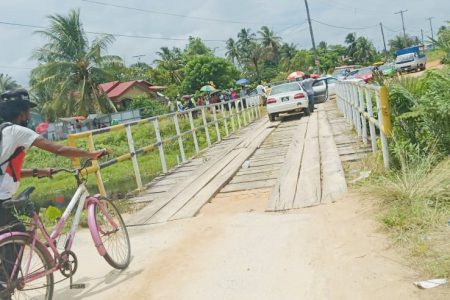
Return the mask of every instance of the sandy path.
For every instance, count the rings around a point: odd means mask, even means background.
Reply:
[[[230,194],[226,197],[217,198],[203,209],[200,215],[193,219],[130,229],[132,236],[133,260],[128,270],[120,272],[111,269],[94,251],[88,236],[84,231],[78,238],[76,249],[81,261],[80,269],[75,279],[88,285],[85,290],[68,290],[68,284],[63,283],[57,288],[55,299],[242,299],[448,299],[444,294],[449,291],[441,288],[423,291],[413,286],[412,282],[421,278],[409,268],[389,245],[384,235],[377,231],[370,205],[359,202],[354,195],[334,204],[285,213],[263,213],[269,191],[260,190],[259,192]]]

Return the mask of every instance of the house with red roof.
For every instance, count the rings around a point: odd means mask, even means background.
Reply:
[[[132,81],[124,82],[117,81],[109,82],[98,85],[99,90],[103,93],[114,103],[117,108],[127,108],[132,99],[138,96],[147,96],[152,99],[156,99],[162,101],[165,99],[159,92],[166,88],[163,86],[159,86],[153,85],[146,81],[142,80],[136,80]]]

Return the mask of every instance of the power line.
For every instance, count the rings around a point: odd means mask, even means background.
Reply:
[[[319,24],[330,27],[334,28],[350,30],[365,30],[377,27],[380,25],[378,24],[372,25],[364,27],[347,27],[334,25],[330,24],[320,21],[319,21],[315,19],[310,19],[313,21]]]
[[[233,20],[229,20],[213,18],[194,16],[185,15],[162,11],[151,10],[134,7],[127,6],[96,1],[88,0],[81,0],[84,2],[99,5],[118,8],[137,11],[146,13],[162,15],[182,18],[189,19],[206,21],[210,22],[229,23],[239,24],[258,25],[264,25],[261,23],[253,22],[249,22]]]
[[[184,41],[189,41],[189,38],[183,38],[161,37],[148,36],[138,35],[132,35],[116,33],[99,32],[91,31],[84,31],[89,34],[100,35],[111,35],[117,37],[137,38],[140,39],[162,40]],[[47,27],[41,26],[32,25],[28,24],[16,23],[0,21],[0,24],[14,26],[31,28],[40,29],[47,29]],[[227,40],[213,39],[202,39],[203,41],[208,42],[224,42]]]

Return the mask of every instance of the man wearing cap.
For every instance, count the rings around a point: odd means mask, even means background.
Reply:
[[[57,155],[68,157],[83,157],[93,159],[97,159],[104,154],[106,150],[90,152],[79,149],[58,144],[49,141],[27,127],[28,123],[31,118],[30,109],[37,106],[30,101],[28,92],[24,89],[11,90],[0,95],[0,117],[3,121],[0,125],[0,233],[3,226],[10,225],[9,230],[18,231],[25,231],[25,227],[16,217],[11,210],[3,208],[3,202],[12,198],[18,189],[21,178],[26,177],[51,177],[52,173],[52,169],[22,169],[26,153],[29,148],[34,146]],[[8,245],[0,249],[2,269],[0,273],[0,292],[5,289],[4,283],[6,279],[4,278],[4,272],[11,273],[12,267],[8,262],[15,262],[15,245]]]

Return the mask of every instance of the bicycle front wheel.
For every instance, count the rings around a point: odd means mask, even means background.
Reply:
[[[42,244],[37,241],[33,247],[31,238],[27,236],[11,236],[0,241],[0,299],[37,299],[52,300],[54,282],[52,270],[52,259]]]
[[[94,209],[96,232],[98,232],[99,237],[106,251],[104,258],[111,266],[117,269],[123,269],[127,268],[130,262],[131,252],[129,237],[126,226],[116,206],[107,198],[102,197],[98,199],[99,203],[95,204],[95,209]]]

